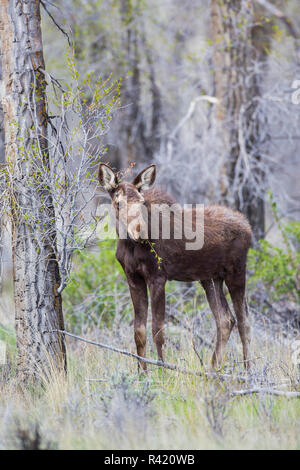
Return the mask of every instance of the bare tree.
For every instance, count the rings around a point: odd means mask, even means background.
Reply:
[[[118,168],[127,166],[128,161],[155,160],[160,166],[159,178],[186,201],[225,202],[244,211],[254,226],[259,225],[257,236],[263,233],[264,201],[268,188],[277,193],[282,212],[296,204],[291,201],[291,185],[282,184],[280,160],[288,154],[289,163],[285,165],[284,172],[291,171],[297,134],[297,109],[289,104],[287,91],[298,76],[292,54],[297,18],[297,3],[293,0],[271,2],[275,9],[265,0],[231,2],[232,18],[225,16],[218,18],[226,33],[218,42],[212,40],[211,15],[212,2],[208,0],[200,2],[172,0],[159,1],[119,0],[90,1],[78,0],[74,9],[72,0],[66,0],[59,9],[47,4],[57,19],[67,18],[66,24],[71,24],[80,70],[92,70],[107,77],[111,72],[115,78],[122,77],[122,109],[112,125],[107,143],[109,148],[106,159]],[[203,95],[215,97],[225,83],[229,89],[223,103],[236,108],[236,112],[228,111],[223,120],[213,119],[219,115],[214,104],[197,101]],[[228,135],[231,126],[238,140],[229,159],[222,128]],[[225,67],[223,75],[214,65],[218,49],[221,60],[231,60],[231,67]],[[194,113],[175,136],[174,131],[196,101]],[[234,179],[225,198],[224,185],[226,180],[225,167],[231,181],[230,168],[235,170]],[[179,165],[182,177],[180,189],[171,185],[177,174]],[[53,64],[55,56],[50,46],[47,52]],[[171,141],[173,152],[168,152],[167,143]],[[226,8],[226,2],[220,2],[220,8]],[[56,47],[61,47],[57,39]],[[242,9],[237,11],[238,3]],[[239,122],[235,119],[239,113]]]
[[[88,3],[83,0],[78,0],[77,5],[77,12],[72,7],[72,2],[64,3],[62,12],[57,9],[52,9],[56,17],[66,16],[73,32],[75,54],[81,71],[92,68],[97,73],[107,76],[111,73],[116,78],[122,77],[121,97],[123,106],[115,122],[108,142],[109,146],[107,158],[114,167],[126,167],[133,162],[143,162],[151,160],[160,143],[162,112],[160,83],[157,78],[156,58],[147,29],[149,21],[147,15],[149,11],[147,4],[140,0],[106,0],[99,5],[98,0],[92,0]],[[90,14],[91,3],[94,13]]]
[[[63,84],[45,70],[41,37],[39,5],[31,1],[27,7],[20,5],[12,11],[4,1],[2,11],[4,33],[2,37],[4,93],[3,102],[6,131],[6,164],[1,172],[0,215],[11,219],[13,227],[12,236],[19,375],[25,380],[48,372],[49,359],[59,367],[66,367],[64,337],[57,330],[64,327],[62,313],[61,294],[69,282],[74,252],[84,248],[94,235],[97,225],[94,201],[98,185],[95,171],[106,150],[103,139],[108,130],[113,110],[119,105],[120,83],[88,73],[81,77],[77,67],[73,49],[67,50],[67,63],[70,80]],[[49,85],[47,99],[45,89]]]
[[[5,192],[3,197],[9,199],[12,222],[12,237],[14,280],[15,319],[18,351],[17,360],[18,373],[20,381],[36,380],[43,373],[48,374],[51,361],[58,368],[66,368],[65,344],[63,336],[52,331],[64,327],[61,296],[58,290],[60,283],[60,277],[55,249],[56,238],[55,223],[55,213],[51,193],[46,181],[41,185],[41,173],[49,172],[50,166],[47,139],[47,106],[45,90],[44,61],[41,29],[40,2],[33,0],[22,2],[15,0],[1,0],[0,7],[1,35],[1,47],[3,74],[3,88],[2,101],[4,113],[5,137],[5,146],[7,166],[4,173]]]

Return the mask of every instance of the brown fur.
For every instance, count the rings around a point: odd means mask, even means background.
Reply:
[[[160,269],[149,244],[129,239],[119,239],[116,256],[123,268],[127,278],[135,313],[134,322],[135,338],[138,355],[144,357],[146,349],[146,328],[148,308],[148,300],[147,287],[150,293],[152,314],[152,331],[159,358],[163,360],[165,310],[165,285],[167,280],[188,281],[200,281],[206,293],[207,299],[216,321],[217,331],[217,343],[212,359],[213,367],[221,366],[226,346],[235,321],[223,292],[223,282],[227,285],[232,301],[237,320],[237,324],[243,347],[245,366],[248,367],[248,358],[250,338],[250,332],[247,306],[245,298],[246,266],[247,253],[251,243],[252,233],[248,222],[242,214],[222,206],[213,205],[204,208],[204,246],[197,251],[185,249],[185,239],[173,239],[167,240],[161,239],[155,240],[155,250],[162,259]],[[140,192],[148,211],[150,221],[151,204],[166,204],[170,205],[175,202],[172,197],[159,189],[155,188]],[[110,193],[114,205],[114,195],[121,188],[129,199],[139,199],[135,185],[128,183],[122,183]],[[139,181],[137,176],[134,182]],[[146,364],[141,364],[144,369]]]

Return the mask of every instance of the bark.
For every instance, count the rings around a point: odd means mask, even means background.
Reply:
[[[0,102],[0,169],[5,160],[4,143],[4,124],[3,109],[1,101]],[[0,295],[2,295],[3,277],[3,232],[2,225],[3,221],[1,216],[0,218]],[[2,82],[2,73],[1,54],[0,57],[0,85]]]
[[[0,166],[5,160],[4,141],[4,123],[3,118],[4,120],[3,113],[3,109],[1,101],[0,103]],[[2,73],[1,56],[1,52],[0,54],[0,83],[2,83]]]
[[[0,218],[0,296],[2,295],[3,287],[3,247],[3,235],[2,222],[2,218]]]
[[[259,152],[260,138],[260,122],[253,122],[260,92],[259,80],[255,74],[251,73],[251,64],[257,51],[255,49],[251,26],[254,20],[254,14],[252,3],[242,0],[225,1],[211,0],[211,15],[212,35],[215,46],[214,51],[215,95],[220,103],[215,114],[215,118],[219,126],[224,150],[224,162],[221,166],[220,178],[221,198],[223,202],[243,212],[248,218],[256,238],[262,238],[264,234],[264,195],[263,191],[264,175],[261,169]],[[261,48],[259,55],[255,60],[264,60],[265,49]]]
[[[19,381],[24,382],[39,380],[42,374],[49,374],[53,367],[61,369],[66,367],[64,336],[52,330],[63,328],[62,301],[57,291],[60,281],[55,246],[55,214],[50,191],[39,173],[44,174],[49,170],[49,155],[47,147],[47,118],[44,74],[39,69],[45,69],[40,20],[40,6],[39,1],[0,0],[0,18],[3,88],[3,100],[6,160],[9,165],[11,177],[12,246],[13,250],[13,266],[15,313],[17,344],[17,366]]]

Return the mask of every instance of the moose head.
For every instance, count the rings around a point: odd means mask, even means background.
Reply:
[[[126,182],[119,182],[117,175],[107,164],[100,164],[99,169],[99,179],[100,185],[104,190],[108,192],[112,200],[112,205],[115,210],[118,236],[122,229],[132,240],[137,241],[147,238],[148,233],[147,226],[148,222],[147,217],[147,209],[144,204],[145,200],[143,196],[143,191],[153,185],[156,175],[156,169],[155,165],[151,165],[146,168],[136,176],[132,183]]]

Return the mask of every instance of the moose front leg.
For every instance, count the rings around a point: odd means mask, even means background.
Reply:
[[[137,350],[137,354],[142,357],[145,357],[146,349],[146,329],[148,309],[148,302],[147,287],[146,283],[142,277],[138,274],[130,275],[127,274],[127,278],[130,290],[130,292],[134,308],[134,336]],[[138,366],[146,371],[147,369],[146,363],[139,361]]]
[[[165,314],[165,279],[161,279],[151,282],[149,285],[151,299],[152,321],[152,331],[153,339],[156,345],[159,360],[163,361],[163,347],[165,340],[164,332]]]

